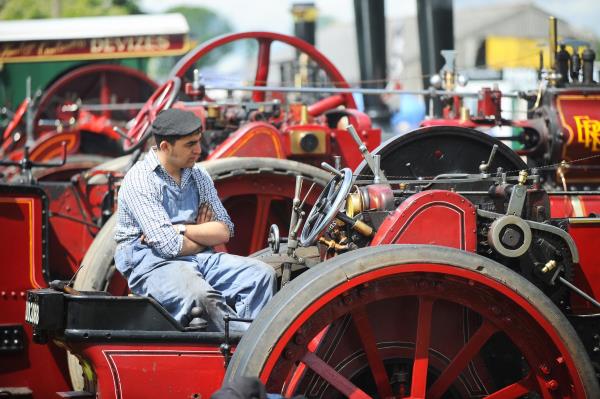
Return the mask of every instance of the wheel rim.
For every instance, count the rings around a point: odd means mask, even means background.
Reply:
[[[178,78],[172,78],[167,81],[156,90],[145,103],[137,115],[131,127],[126,134],[127,138],[123,143],[123,148],[127,151],[137,144],[145,135],[148,129],[160,111],[170,108],[177,95],[181,85],[181,80]]]
[[[257,55],[257,67],[254,80],[255,86],[265,86],[269,72],[269,66],[271,50],[271,44],[274,42],[281,42],[289,45],[300,51],[304,52],[320,66],[326,73],[336,87],[348,88],[349,85],[335,66],[319,51],[313,46],[295,37],[271,32],[241,32],[243,33],[227,34],[203,43],[191,51],[176,64],[172,69],[171,76],[176,76],[183,78],[193,65],[209,52],[217,48],[226,44],[245,39],[252,39],[256,40],[259,48]],[[347,108],[356,108],[355,102],[352,96],[347,94],[342,94],[341,97],[344,103]],[[265,97],[265,92],[253,92],[252,97],[253,101],[264,101]]]
[[[541,398],[565,397],[586,398],[586,390],[577,371],[578,363],[546,316],[511,288],[475,270],[467,270],[443,263],[411,262],[404,264],[392,264],[360,275],[343,282],[306,306],[276,340],[257,373],[266,385],[268,392],[280,392],[289,396],[300,393],[313,397],[399,397],[456,398],[461,397],[516,398],[533,391]],[[401,369],[400,384],[394,384],[394,367]],[[241,367],[244,373],[257,371]]]
[[[80,99],[84,105],[89,102],[109,105],[113,96],[121,101],[138,102],[147,98],[156,89],[157,84],[141,72],[135,69],[119,65],[107,64],[92,64],[75,70],[66,74],[48,87],[41,99],[34,118],[36,122],[41,118],[58,118],[57,109],[64,101],[75,102]],[[109,118],[115,123],[124,122],[135,116],[135,111],[115,111],[105,110],[96,113]]]
[[[488,134],[472,129],[450,126],[435,126],[418,129],[401,136],[394,136],[375,149],[373,153],[381,156],[381,169],[386,171],[388,178],[413,177],[432,177],[445,173],[479,173],[479,166],[482,161],[487,161],[494,143],[498,145],[498,149],[492,163],[488,169],[488,173],[495,173],[498,167],[502,167],[505,172],[509,171],[513,172],[528,168],[527,166],[514,151],[498,140]],[[364,160],[353,173],[357,174],[373,175]]]

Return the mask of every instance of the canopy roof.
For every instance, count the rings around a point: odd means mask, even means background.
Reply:
[[[184,16],[178,13],[170,14],[134,15],[49,19],[5,21],[0,22],[0,42],[20,42],[27,41],[84,39],[118,37],[141,36],[176,35],[181,34],[186,35],[189,31],[189,26]]]

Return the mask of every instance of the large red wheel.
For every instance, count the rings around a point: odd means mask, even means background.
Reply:
[[[66,73],[46,87],[34,110],[33,121],[35,139],[45,133],[52,133],[56,128],[56,123],[69,126],[76,121],[78,130],[92,133],[88,146],[91,153],[105,153],[106,149],[97,147],[109,145],[111,153],[117,149],[111,143],[121,138],[112,131],[112,126],[125,126],[126,122],[136,116],[138,110],[124,108],[116,109],[110,108],[116,105],[123,106],[127,103],[139,103],[146,100],[156,88],[157,84],[143,73],[133,68],[115,64],[91,64],[78,67]],[[23,145],[25,141],[25,112],[28,104],[24,101],[17,111],[4,135],[2,147],[4,153],[8,153]]]
[[[45,89],[36,109],[33,120],[36,127],[42,119],[57,120],[68,123],[74,112],[68,110],[72,107],[91,106],[95,107],[90,116],[108,118],[113,125],[123,125],[137,114],[137,109],[126,109],[114,110],[110,108],[111,105],[128,103],[139,103],[145,101],[156,88],[157,84],[143,73],[133,68],[114,64],[91,64],[86,66],[76,68],[62,76]],[[50,125],[50,129],[56,128]],[[90,124],[86,120],[85,124]]]
[[[252,40],[256,41],[258,48],[256,56],[256,70],[253,85],[258,86],[266,86],[269,75],[271,56],[271,47],[274,42],[279,42],[289,45],[295,49],[308,55],[326,74],[334,86],[344,88],[350,87],[338,69],[320,52],[313,46],[295,37],[286,35],[268,32],[245,32],[221,36],[200,45],[190,52],[176,64],[172,70],[170,79],[153,94],[139,113],[127,134],[129,139],[124,142],[125,151],[138,142],[144,134],[158,112],[163,109],[169,108],[179,94],[181,83],[189,80],[193,69],[207,54],[216,49],[237,42],[245,40]],[[356,104],[351,94],[347,93],[330,96],[320,100],[309,107],[308,112],[313,116],[317,116],[326,110],[342,105],[348,108],[357,108]],[[265,91],[255,91],[252,95],[252,101],[265,101]]]
[[[268,80],[271,55],[271,47],[274,42],[280,42],[290,45],[295,49],[306,54],[321,68],[336,87],[345,88],[350,87],[338,69],[329,61],[327,57],[310,44],[296,37],[270,32],[244,32],[232,34],[223,35],[200,45],[185,56],[174,66],[171,76],[176,76],[183,79],[200,59],[213,50],[231,43],[248,39],[257,41],[258,47],[256,69],[253,86],[266,86]],[[351,94],[347,93],[328,97],[328,104],[332,107],[344,105],[348,108],[356,108],[356,104]],[[252,95],[252,101],[265,101],[265,92],[256,90]]]
[[[285,286],[253,323],[239,344],[226,374],[226,382],[241,376],[257,376],[267,385],[267,392],[323,398],[351,397],[356,398],[386,397],[435,398],[598,398],[600,391],[590,361],[572,326],[545,295],[522,277],[501,265],[480,256],[444,247],[405,245],[394,245],[360,249],[340,256],[312,268]]]

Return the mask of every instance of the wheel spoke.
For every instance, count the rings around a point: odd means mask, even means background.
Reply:
[[[498,329],[486,319],[465,345],[454,358],[448,366],[427,392],[427,399],[435,399],[440,398],[442,394],[446,391],[473,358],[480,350],[485,343]]]
[[[300,362],[291,374],[292,375],[285,380],[287,381],[286,388],[284,394],[285,397],[292,397],[296,391],[298,384],[307,367],[305,363]],[[309,343],[307,347],[308,351],[314,353],[318,347],[321,343],[324,337],[329,330],[330,326],[328,325],[315,336]]]
[[[485,397],[485,399],[516,399],[532,391],[532,386],[533,384],[531,375],[529,375],[521,380],[517,382],[507,386]]]
[[[249,251],[249,253],[253,253],[263,248],[264,240],[265,240],[269,214],[271,203],[273,198],[269,196],[257,195],[256,199],[256,210],[252,235]]]
[[[305,364],[313,371],[342,393],[343,394],[352,399],[371,398],[365,392],[360,389],[313,353],[308,350],[301,360]]]
[[[269,71],[270,55],[270,47],[273,40],[267,39],[259,39],[258,41],[259,45],[258,54],[256,75],[255,78],[255,86],[266,86]],[[264,101],[265,97],[265,92],[260,92],[256,91],[252,93],[253,101]]]
[[[434,298],[419,296],[419,309],[418,313],[416,334],[415,355],[412,374],[411,393],[411,398],[425,398],[428,366],[429,364],[428,353],[430,341],[432,312]]]
[[[337,195],[339,191],[340,190],[336,190],[336,187],[332,185],[330,190],[328,191],[327,195],[327,199],[329,200],[334,199]]]
[[[314,224],[313,224],[315,227],[319,225],[323,219],[324,218],[324,214],[322,213],[318,213],[318,216],[314,222]]]
[[[317,213],[322,212],[326,205],[327,205],[327,202],[324,197],[322,200],[320,200],[316,205],[315,203],[315,208],[317,212]]]
[[[306,223],[311,223],[318,218],[322,214],[319,212],[315,212],[307,218]]]
[[[110,88],[108,84],[106,73],[102,73],[100,77],[100,104],[105,105],[109,104],[110,102]],[[108,118],[110,117],[110,110],[106,109],[102,111],[102,115]]]
[[[383,361],[379,354],[372,328],[369,321],[365,308],[361,306],[352,311],[352,318],[356,329],[358,333],[377,387],[378,392],[380,397],[384,398],[393,397],[392,389],[389,380]]]

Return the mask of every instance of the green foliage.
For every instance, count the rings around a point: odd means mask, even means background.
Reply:
[[[31,0],[5,0],[1,6],[0,15],[0,19],[4,20],[13,19],[36,19],[49,17],[51,12],[51,5],[49,1]]]
[[[116,15],[125,15],[141,12],[135,0],[115,0],[111,1],[101,0],[2,0],[0,3],[0,19],[4,20],[19,19],[37,19],[59,17],[72,17],[93,16]],[[53,15],[54,12],[58,12],[58,15]]]
[[[186,19],[190,28],[189,36],[195,45],[202,43],[208,40],[227,33],[230,33],[234,30],[228,20],[209,9],[198,7],[177,6],[166,11],[172,13],[181,13]],[[234,50],[231,46],[222,46],[210,52],[201,59],[195,67],[201,68],[201,67],[214,64],[227,53]],[[190,75],[194,68],[190,68]]]
[[[230,32],[232,31],[232,27],[228,21],[214,12],[208,9],[199,7],[194,7],[178,6],[170,9],[166,12],[177,13],[184,15],[190,27],[190,37],[194,40],[200,43],[219,35]]]

